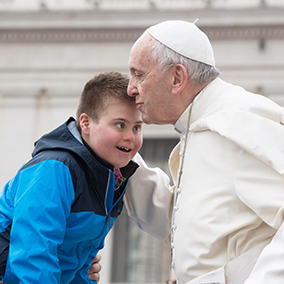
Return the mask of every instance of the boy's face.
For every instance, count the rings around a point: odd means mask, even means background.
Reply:
[[[142,124],[141,113],[136,109],[135,102],[126,101],[111,97],[106,103],[107,105],[104,111],[100,115],[99,120],[95,121],[86,114],[85,113],[81,114],[80,119],[81,133],[83,138],[88,144],[99,156],[107,161],[115,167],[113,168],[120,168],[126,166],[142,146]]]

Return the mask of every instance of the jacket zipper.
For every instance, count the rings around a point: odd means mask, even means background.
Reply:
[[[110,215],[107,210],[107,199],[109,187],[110,173],[110,172],[109,170],[107,185],[105,197],[105,203],[104,201],[105,206],[105,210],[107,219],[107,226],[111,225],[110,224]]]
[[[123,196],[124,193],[126,188],[126,185],[124,190],[123,192],[118,200],[113,204],[112,205],[110,212],[107,211],[107,206],[106,201],[108,193],[109,187],[109,183],[111,171],[109,171],[107,186],[105,198],[105,209],[107,220],[107,224],[109,227],[110,223],[110,213],[111,211],[117,203],[122,197],[121,196]],[[126,177],[125,179],[124,177],[122,182],[117,189],[118,190],[122,184],[126,181]]]

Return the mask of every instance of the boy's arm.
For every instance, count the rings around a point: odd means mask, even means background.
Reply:
[[[74,191],[72,182],[68,168],[63,163],[55,161],[45,161],[25,169],[18,173],[11,184],[12,190],[16,190],[15,198],[12,202],[14,207],[14,215],[10,238],[10,248],[8,264],[9,269],[7,270],[3,281],[9,283],[10,280],[14,278],[18,279],[19,283],[60,283],[61,274],[61,270],[57,256],[57,249],[59,244],[61,244],[64,237],[66,225],[66,220],[70,212],[70,208],[74,198]]]
[[[140,165],[140,166],[131,178],[124,197],[124,203],[128,214],[141,229],[152,235],[162,241],[167,240],[170,235],[171,220],[173,197],[173,189],[170,185],[169,177],[160,168],[149,168],[145,162],[138,153],[133,160]]]

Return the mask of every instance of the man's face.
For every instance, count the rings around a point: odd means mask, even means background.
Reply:
[[[176,122],[171,120],[167,114],[172,102],[170,99],[170,90],[171,80],[169,71],[162,72],[158,69],[157,64],[152,58],[150,49],[156,40],[146,33],[140,37],[131,50],[129,63],[130,77],[128,88],[128,96],[135,96],[136,100],[136,106],[142,114],[142,120],[147,124],[173,124]]]
[[[102,111],[98,121],[95,121],[85,114],[80,115],[80,123],[82,131],[82,136],[88,144],[99,156],[107,161],[115,167],[113,168],[120,168],[126,166],[142,146],[142,124],[141,113],[136,108],[134,102],[126,101],[115,98],[109,98],[107,104],[106,109]],[[84,124],[85,119],[89,120]]]

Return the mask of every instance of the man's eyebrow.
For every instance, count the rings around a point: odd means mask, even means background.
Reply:
[[[132,72],[136,72],[143,73],[143,71],[138,69],[134,67],[131,67],[130,70]]]

